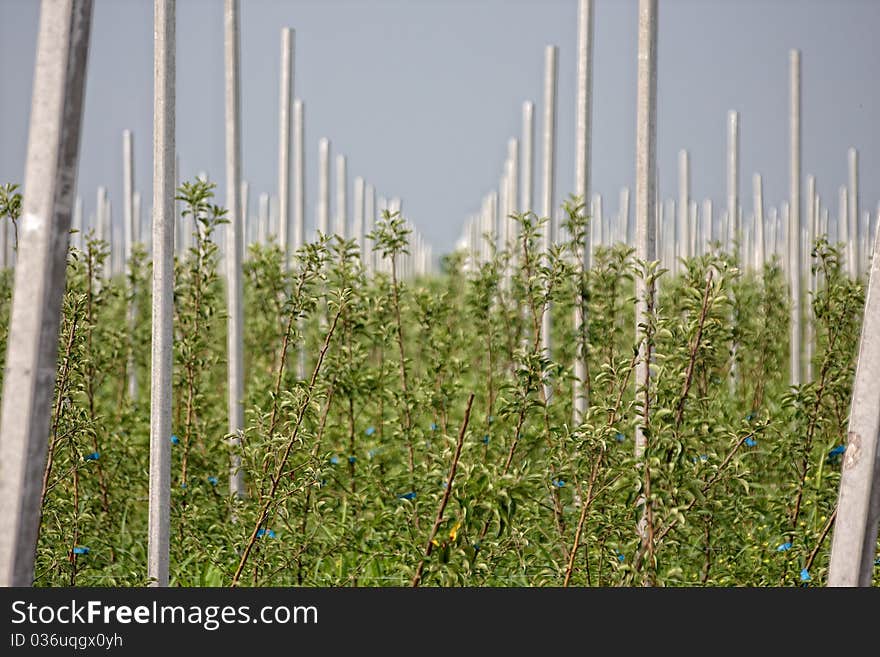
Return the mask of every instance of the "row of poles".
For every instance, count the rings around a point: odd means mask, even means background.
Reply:
[[[281,32],[281,56],[278,194],[261,193],[257,198],[257,214],[250,213],[249,182],[241,181],[239,193],[244,247],[275,243],[285,252],[287,265],[292,253],[303,244],[305,220],[304,103],[299,99],[292,99],[294,29],[284,27]],[[322,137],[318,142],[318,179],[313,238],[320,234],[333,234],[356,242],[366,273],[389,272],[389,264],[374,251],[368,236],[383,211],[402,212],[401,198],[377,196],[375,187],[359,176],[355,178],[349,195],[347,156],[339,153],[335,159],[335,181],[331,178],[331,141]],[[110,259],[106,274],[112,276],[124,273],[134,244],[143,243],[149,255],[152,251],[150,224],[152,212],[142,213],[142,195],[134,189],[134,142],[131,130],[124,130],[122,136],[123,208],[122,221],[114,220],[113,207],[106,185],[97,188],[94,212],[85,215],[83,198],[77,196],[73,207],[71,244],[83,250],[88,233],[110,245]],[[433,248],[415,226],[407,220],[407,226],[412,232],[411,253],[403,254],[399,261],[400,277],[404,279],[433,273]],[[178,201],[175,205],[174,249],[177,256],[182,257],[194,244],[194,225],[182,217]],[[7,221],[0,229],[0,268],[14,267],[15,259],[13,230]],[[226,252],[226,232],[220,231],[216,236],[222,257]],[[335,182],[335,214],[331,206],[331,185]],[[175,162],[175,181],[179,184],[179,157]],[[200,172],[197,177],[207,181],[208,173]],[[291,99],[292,103],[292,146],[291,150]]]
[[[25,193],[0,424],[0,585],[32,585],[41,482],[56,367],[58,331],[75,184],[93,0],[42,0],[25,179]],[[152,230],[152,329],[148,575],[155,585],[168,585],[173,282],[176,168],[175,163],[175,0],[154,0],[154,164]],[[880,251],[873,249],[866,305],[832,550],[829,585],[870,585],[880,506],[879,470],[880,395]],[[225,0],[226,138],[226,186],[229,224],[226,233],[229,374],[229,431],[235,448],[243,424],[242,297],[240,270],[244,239],[241,207],[238,0]],[[636,257],[647,262],[657,260],[659,205],[656,190],[657,0],[639,0],[636,167],[634,241]],[[801,195],[800,52],[790,52],[790,191],[786,245],[791,296],[791,383],[801,383],[801,286],[803,254]],[[593,1],[579,0],[575,194],[589,199],[590,175]],[[558,48],[547,47],[544,94],[542,195],[538,210],[552,219],[542,239],[545,251],[558,237],[558,216],[554,216],[554,166]],[[516,198],[522,193],[521,209],[532,208],[533,105],[525,104],[522,158],[512,143],[501,191],[483,202],[494,211],[516,211]],[[586,410],[584,354],[578,354],[575,366],[575,418]],[[857,217],[856,169],[852,164],[846,223],[849,237],[862,235],[851,217]],[[636,279],[636,325],[641,354],[646,346],[640,329],[646,314],[646,282]],[[741,236],[738,199],[728,199],[727,234]],[[234,455],[230,464],[230,491],[237,496],[243,493],[239,459]],[[640,358],[635,377],[639,387],[649,382],[651,373],[645,358]],[[636,455],[641,458],[647,445],[640,421],[636,432]],[[544,351],[550,352],[549,308],[543,318]],[[580,258],[583,267],[590,267],[590,237]],[[678,216],[691,217],[689,191]],[[846,240],[860,262],[860,238]],[[679,219],[682,235],[671,243],[680,244],[691,225]],[[525,172],[520,185],[516,164],[521,158]],[[579,331],[586,317],[574,315],[575,328]],[[808,206],[822,208],[808,190]],[[668,222],[664,216],[660,245]]]
[[[737,248],[742,252],[741,266],[747,271],[759,271],[776,257],[786,266],[790,211],[789,202],[783,199],[778,206],[765,206],[762,174],[754,173],[752,179],[752,210],[745,217],[739,200],[738,135],[739,113],[732,110],[729,114],[728,147],[728,207],[716,214],[712,199],[697,200],[691,197],[690,153],[683,149],[678,152],[678,197],[656,202],[656,229],[658,258],[662,266],[675,275],[681,272],[681,259],[705,255],[717,242],[724,251],[732,252]],[[531,148],[523,147],[523,163],[519,170],[520,144],[528,144],[533,130],[534,102],[526,101],[523,106],[522,139],[511,138],[499,185],[483,197],[479,212],[468,217],[456,246],[468,254],[467,268],[474,269],[491,258],[492,246],[502,249],[514,242],[516,223],[509,217],[521,208],[531,208],[529,185],[533,185]],[[880,216],[880,202],[874,215],[868,210],[859,213],[858,169],[858,150],[851,148],[847,152],[848,184],[839,187],[837,213],[832,215],[818,193],[814,175],[806,176],[806,221],[801,227],[802,253],[802,271],[808,274],[810,248],[817,236],[826,235],[830,241],[842,244],[847,273],[854,279],[863,276],[867,270],[873,248],[873,239]],[[590,241],[594,249],[620,243],[633,244],[634,228],[630,211],[630,187],[620,189],[617,213],[604,213],[605,202],[602,195],[594,192],[585,211],[589,216]],[[731,206],[736,206],[737,224],[730,223]],[[559,209],[554,208],[554,221],[559,225]],[[516,195],[521,179],[524,183],[520,197]]]
[[[594,10],[592,0],[579,0],[578,15],[575,151],[575,195],[584,202],[590,221],[578,263],[589,270],[594,249],[622,242],[635,246],[635,256],[642,261],[656,261],[674,275],[682,270],[681,259],[709,253],[715,243],[736,256],[741,269],[761,272],[766,263],[779,259],[790,287],[790,384],[795,386],[812,379],[812,356],[815,343],[810,304],[801,305],[816,288],[816,276],[811,270],[811,247],[819,235],[842,244],[848,275],[855,280],[878,267],[874,247],[880,215],[880,203],[875,216],[859,207],[858,151],[851,147],[847,153],[848,183],[839,188],[837,213],[833,217],[816,190],[816,177],[807,175],[805,195],[801,187],[801,55],[797,49],[789,52],[789,156],[790,174],[789,199],[765,210],[762,175],[755,173],[752,179],[752,211],[744,217],[740,194],[740,113],[731,109],[727,116],[726,206],[721,213],[713,212],[713,201],[692,199],[689,151],[678,152],[678,198],[661,202],[658,195],[656,146],[657,86],[657,0],[639,0],[635,222],[630,222],[630,188],[621,189],[617,215],[604,216],[602,195],[590,193]],[[516,244],[518,226],[510,215],[533,210],[548,219],[541,244],[545,253],[562,238],[561,217],[555,202],[556,109],[558,84],[558,46],[548,45],[545,50],[542,132],[541,198],[534,204],[535,106],[532,101],[523,102],[521,138],[510,138],[498,186],[483,196],[478,212],[467,217],[456,247],[466,254],[466,267],[474,271],[492,258],[493,252]],[[845,461],[829,579],[831,585],[870,585],[880,509],[880,475],[871,473],[874,462],[880,474],[877,445],[880,417],[880,339],[871,335],[880,320],[879,282],[869,289],[850,427],[871,421],[864,443],[848,449],[847,454],[867,452],[863,459]],[[579,350],[574,360],[573,421],[578,425],[587,407],[585,355]],[[645,281],[636,279],[636,323],[640,355],[644,356]],[[547,357],[551,355],[551,312],[545,306],[542,317],[542,347]],[[636,370],[636,387],[644,387],[652,376],[646,359],[640,356]],[[643,418],[638,419],[634,454],[641,459],[646,449]],[[572,322],[579,334],[586,319],[578,306]],[[872,386],[869,406],[859,406],[863,386]],[[869,366],[876,379],[868,380],[863,372]],[[866,341],[871,343],[874,352],[866,353]],[[545,386],[545,399],[553,392]]]
[[[12,251],[7,234],[0,235],[0,265],[14,268],[15,279],[0,424],[0,585],[31,585],[39,515],[40,471],[46,459],[46,440],[55,372],[61,299],[65,285],[66,256],[72,227],[74,244],[82,248],[88,230],[111,245],[110,275],[123,273],[136,243],[143,243],[152,259],[152,308],[148,576],[156,586],[169,584],[170,452],[172,386],[174,258],[193,246],[192,226],[185,226],[176,200],[179,166],[175,148],[175,0],[154,1],[154,120],[152,209],[148,226],[141,221],[143,200],[134,187],[134,148],[132,132],[123,132],[123,222],[114,221],[106,187],[98,188],[95,212],[86,221],[82,201],[74,196],[82,118],[82,109],[93,0],[43,0],[41,7],[19,247]],[[244,419],[242,264],[246,244],[276,242],[282,250],[285,269],[305,237],[304,103],[293,97],[294,30],[285,27],[281,34],[280,122],[277,208],[273,216],[268,195],[260,195],[258,218],[247,220],[248,188],[241,175],[239,0],[224,0],[226,194],[227,223],[218,236],[227,283],[228,433],[231,437],[230,494],[243,497],[245,489],[238,450]],[[315,232],[356,241],[366,273],[390,272],[390,263],[374,252],[368,235],[383,212],[402,212],[402,199],[381,197],[361,176],[353,180],[353,199],[349,199],[347,161],[344,155],[336,155],[336,210],[331,227],[330,141],[325,138],[318,141],[319,168]],[[433,247],[408,220],[410,252],[398,259],[398,277],[409,278],[433,273]],[[135,377],[129,372],[129,393],[136,396]]]

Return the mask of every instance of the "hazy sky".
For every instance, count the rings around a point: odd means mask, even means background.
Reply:
[[[452,248],[466,217],[500,178],[508,137],[519,136],[523,100],[535,99],[540,118],[544,45],[557,44],[560,50],[556,199],[563,199],[573,187],[576,0],[241,0],[243,176],[251,185],[251,213],[255,213],[258,192],[276,193],[280,29],[286,25],[296,29],[294,92],[306,105],[306,234],[313,227],[318,139],[329,137],[333,151],[349,157],[349,184],[358,174],[376,186],[378,194],[402,197],[405,212],[439,252]],[[880,136],[876,117],[880,102],[880,41],[880,2],[873,0],[659,0],[658,161],[662,197],[676,196],[677,150],[691,151],[692,197],[724,203],[725,124],[728,109],[740,110],[742,204],[746,215],[751,211],[751,175],[763,173],[766,205],[778,205],[788,190],[788,50],[802,49],[803,129],[803,174],[816,174],[819,193],[836,215],[838,187],[846,182],[846,148],[860,149],[861,208],[875,211],[880,193]],[[149,211],[152,172],[152,0],[95,0],[78,184],[88,214],[94,211],[96,186],[106,185],[117,209],[122,195],[121,134],[127,127],[135,133],[136,187],[145,197],[144,212]],[[224,200],[223,0],[177,0],[177,145],[184,179],[206,170]],[[596,0],[595,17],[593,136],[593,190],[604,195],[606,212],[617,212],[619,187],[634,186],[637,0]],[[0,182],[23,180],[39,2],[35,0],[0,0]]]

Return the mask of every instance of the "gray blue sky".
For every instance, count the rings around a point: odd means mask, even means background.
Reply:
[[[498,183],[509,137],[520,135],[521,102],[535,99],[540,117],[544,45],[560,47],[557,172],[557,200],[565,197],[573,187],[576,0],[241,0],[243,176],[251,184],[251,211],[256,213],[256,194],[276,190],[280,29],[289,25],[296,30],[294,94],[306,103],[307,234],[313,227],[318,138],[330,137],[333,152],[349,157],[349,181],[361,174],[382,194],[404,198],[404,212],[435,247],[435,254],[452,248],[467,214],[477,211],[482,196]],[[846,148],[860,148],[861,208],[876,210],[880,189],[880,132],[877,128],[880,2],[875,0],[659,0],[658,161],[662,197],[676,196],[676,153],[681,147],[691,151],[692,197],[723,203],[726,111],[740,110],[742,203],[747,214],[751,207],[751,173],[763,173],[766,205],[775,205],[787,195],[788,50],[802,50],[803,90],[803,173],[816,175],[819,193],[836,215],[838,187],[846,182]],[[96,186],[103,184],[116,204],[122,196],[121,135],[126,127],[135,133],[136,188],[151,199],[152,140],[152,2],[148,0],[95,0],[78,186],[89,214],[94,211]],[[177,144],[185,179],[207,170],[223,200],[223,0],[177,0]],[[597,0],[595,10],[593,188],[604,196],[606,211],[616,211],[619,187],[633,185],[635,168],[636,0]],[[36,0],[0,0],[0,182],[21,181],[23,175],[39,4]]]

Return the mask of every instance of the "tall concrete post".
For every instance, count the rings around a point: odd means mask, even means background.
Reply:
[[[579,0],[577,22],[577,80],[575,142],[575,194],[584,204],[583,212],[587,214],[587,203],[590,196],[591,176],[592,72],[593,34],[594,9],[592,0]],[[589,339],[579,340],[576,347],[573,386],[573,423],[578,426],[589,404],[587,378],[588,374],[586,346]],[[580,267],[585,270],[590,268],[592,251],[589,229],[584,232],[584,241],[577,256]],[[579,337],[586,328],[588,319],[579,303],[575,303],[573,320],[575,333]]]
[[[758,268],[758,275],[762,275],[764,263],[766,262],[766,251],[765,234],[762,177],[757,172],[753,176],[753,206],[755,226],[755,238],[756,260]]]
[[[860,251],[858,180],[858,151],[854,148],[848,148],[848,183],[847,222],[849,239],[847,253],[848,257],[853,263],[850,270],[854,278],[860,276],[864,268],[862,262],[862,255]]]
[[[363,262],[365,253],[364,242],[364,181],[362,177],[356,177],[354,180],[354,200],[353,217],[353,232],[352,237],[356,242]]]
[[[34,577],[34,560],[41,507],[42,474],[45,464],[54,387],[62,297],[64,291],[69,233],[76,181],[92,9],[91,0],[43,1],[39,19],[19,245],[9,326],[0,429],[0,586],[32,586]]]
[[[282,255],[282,262],[284,269],[288,266],[292,249],[291,238],[293,232],[291,228],[290,197],[291,159],[291,105],[293,97],[293,66],[294,30],[284,26],[281,30],[281,51],[279,97],[279,154],[278,177],[279,220],[278,229],[278,240]]]
[[[522,135],[521,139],[522,149],[521,203],[521,212],[534,211],[533,201],[534,195],[534,103],[526,100],[523,104],[522,113]]]
[[[877,402],[880,397],[880,247],[875,238],[872,262],[869,274],[864,313],[849,417],[848,440],[842,466],[836,518],[833,531],[828,578],[828,587],[872,586],[880,509],[880,409]]]
[[[293,134],[294,165],[293,202],[293,242],[290,250],[294,251],[304,246],[305,234],[305,165],[304,142],[304,106],[301,100],[295,98],[293,106],[293,119],[294,123]]]
[[[689,156],[687,150],[682,149],[679,152],[678,167],[679,181],[678,218],[678,251],[677,255],[684,258],[688,258],[693,255],[690,251],[690,230],[688,213],[689,213],[690,176],[689,161]]]
[[[549,44],[545,49],[543,138],[542,147],[542,185],[541,216],[548,220],[543,232],[543,250],[547,254],[551,246],[556,243],[558,228],[554,213],[555,199],[555,161],[556,139],[556,110],[558,67],[558,47]],[[547,302],[542,315],[542,345],[545,357],[551,358],[551,305]],[[545,399],[549,399],[551,392],[550,385],[544,385]]]
[[[800,271],[801,255],[800,186],[801,164],[801,74],[800,51],[791,49],[790,54],[790,186],[788,243],[789,249],[791,303],[790,318],[790,385],[801,385],[801,359],[802,353],[801,338],[801,278]]]
[[[318,195],[316,228],[320,233],[325,235],[329,233],[329,219],[330,197],[329,183],[330,173],[330,141],[324,137],[319,140],[318,187]]]
[[[336,212],[334,233],[344,239],[347,237],[347,163],[345,155],[339,154],[336,159]]]
[[[154,64],[153,197],[152,246],[153,259],[152,302],[151,374],[148,560],[147,574],[154,586],[169,586],[170,489],[172,400],[173,322],[176,172],[175,155],[175,0],[154,0]]]
[[[375,189],[373,185],[368,183],[365,187],[364,212],[364,236],[370,234],[374,228],[376,211],[376,202]],[[371,275],[375,270],[375,260],[373,250],[373,244],[372,240],[365,237],[364,242],[364,260],[367,273]]]
[[[636,166],[636,257],[647,262],[656,260],[656,218],[657,212],[656,189],[656,127],[657,105],[657,0],[639,0]],[[636,299],[635,322],[640,355],[636,368],[636,388],[648,385],[650,372],[645,356],[646,348],[642,326],[646,320],[647,311],[646,298],[648,290],[645,280],[640,277],[636,278]],[[646,438],[643,431],[645,419],[643,414],[636,425],[634,456],[641,458],[646,447]]]
[[[133,150],[133,138],[130,130],[123,130],[123,199],[124,259],[127,264],[132,256],[132,246],[137,240],[137,228],[134,223],[133,200],[133,179],[134,173]]]
[[[512,137],[508,142],[508,209],[509,215],[518,214],[520,210],[519,200],[520,196],[519,192],[520,188],[519,171],[519,141]],[[518,226],[508,215],[506,219],[508,227],[508,239],[514,246],[514,252],[516,252],[515,246]]]
[[[133,138],[130,130],[123,130],[123,220],[124,242],[124,258],[123,273],[130,264],[133,244],[138,240],[138,226],[135,222],[133,188],[134,167],[133,154]],[[127,383],[129,400],[135,401],[138,397],[138,385],[137,374],[131,345],[129,345],[129,352],[127,362]],[[135,327],[136,318],[134,304],[130,304],[127,312],[129,329],[132,334]]]
[[[815,199],[816,189],[814,176],[808,174],[807,179],[806,200],[806,225],[802,227],[806,235],[806,242],[800,266],[806,281],[806,291],[810,293],[814,292],[811,251],[815,238]],[[807,294],[806,299],[804,317],[805,322],[804,329],[804,367],[805,381],[810,382],[813,377],[812,365],[814,337],[813,332],[813,321],[812,304],[813,294]]]
[[[728,234],[729,250],[737,249],[736,243],[742,239],[741,228],[738,221],[739,217],[739,113],[732,110],[728,112],[727,139],[727,202]],[[738,256],[738,261],[741,265],[742,258]]]
[[[241,175],[240,116],[239,27],[239,0],[225,0],[225,53],[226,161],[227,209],[229,222],[226,226],[227,309],[228,389],[228,432],[231,436],[230,473],[229,488],[230,494],[240,497],[244,496],[244,478],[241,468],[240,441],[244,423],[243,403],[244,391],[243,352],[242,253],[241,208],[239,199]]]

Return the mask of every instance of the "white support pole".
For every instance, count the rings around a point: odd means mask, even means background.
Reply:
[[[688,205],[688,215],[690,242],[689,247],[689,252],[692,257],[699,255],[698,251],[699,237],[699,227],[697,209],[697,204],[695,200],[691,199]]]
[[[664,232],[667,237],[664,241],[664,260],[668,268],[672,271],[673,275],[678,275],[679,269],[679,264],[676,258],[677,248],[677,242],[676,205],[674,199],[667,199],[665,203],[665,214],[667,218],[665,222],[661,220],[661,225],[664,229]]]
[[[279,218],[278,214],[279,206],[279,200],[277,195],[270,195],[269,200],[269,235],[277,245],[278,237],[278,232]]]
[[[244,425],[243,402],[244,392],[243,345],[242,270],[241,266],[242,250],[241,217],[239,196],[241,175],[240,116],[239,27],[239,0],[225,0],[225,56],[226,160],[227,208],[229,222],[226,227],[227,310],[228,388],[228,429],[231,444],[229,482],[230,494],[243,498],[245,492],[243,473],[241,469],[240,440]]]
[[[282,266],[286,270],[288,266],[292,249],[291,236],[290,190],[291,168],[291,104],[293,96],[293,66],[294,30],[284,26],[281,30],[281,52],[279,94],[279,154],[278,177],[279,220],[278,229],[278,243],[282,253]]]
[[[847,261],[847,270],[851,278],[854,277],[852,272],[853,262],[849,255],[849,231],[848,206],[848,192],[846,186],[840,186],[838,190],[837,240],[842,245],[843,253]]]
[[[848,181],[847,220],[849,240],[847,254],[852,263],[850,271],[853,278],[859,277],[863,269],[860,251],[858,182],[858,151],[854,148],[848,148]]]
[[[62,0],[42,3],[38,29],[18,257],[9,326],[0,429],[0,586],[33,586],[35,550],[41,513],[40,503],[54,388],[62,297],[64,291],[69,233],[76,180],[92,8],[91,0]]]
[[[344,240],[347,236],[347,163],[345,155],[339,154],[336,158],[336,211],[334,233]]]
[[[800,247],[801,223],[800,219],[801,133],[801,72],[800,51],[791,49],[790,54],[790,188],[789,211],[789,232],[788,236],[789,252],[791,302],[790,317],[790,385],[800,385],[801,380],[802,335],[801,330],[801,279],[800,270],[801,258]]]
[[[293,200],[293,243],[290,248],[292,252],[304,246],[305,234],[305,165],[304,142],[304,105],[301,100],[295,99],[293,105],[293,119],[294,123],[293,132],[294,167]]]
[[[105,232],[105,213],[106,215],[105,205],[107,201],[107,195],[106,188],[102,186],[97,187],[96,204],[96,210],[95,215],[96,219],[95,224],[95,238],[99,240],[107,240],[108,238]]]
[[[575,194],[584,204],[583,212],[587,215],[587,204],[591,189],[591,152],[592,84],[593,25],[594,13],[592,0],[579,0],[577,22],[578,37],[577,46],[577,80],[575,154]],[[588,340],[579,338],[588,328],[588,318],[580,302],[575,300],[573,323],[577,341],[574,366],[573,394],[573,422],[575,426],[579,425],[589,405],[587,358],[585,351]],[[587,229],[584,234],[584,243],[577,254],[578,264],[583,270],[589,270],[591,263],[591,252],[590,233]]]
[[[483,261],[488,263],[492,256],[492,252],[490,245],[497,239],[497,235],[498,193],[494,190],[488,195],[487,204],[487,212],[484,220],[483,229],[483,239],[481,243],[483,248]]]
[[[545,254],[549,253],[550,247],[556,243],[558,228],[554,214],[555,198],[555,164],[556,126],[557,72],[558,46],[548,45],[545,49],[543,137],[542,148],[542,184],[541,217],[548,219],[543,232],[543,249]],[[550,359],[552,346],[551,335],[551,304],[547,303],[543,309],[542,320],[542,347],[546,358]],[[549,399],[552,391],[550,386],[545,384],[544,389],[545,400]]]
[[[365,236],[372,232],[375,224],[375,214],[376,202],[375,189],[372,184],[365,184],[364,214],[364,234]],[[364,254],[366,270],[369,275],[373,274],[375,270],[375,259],[373,251],[373,241],[365,237],[364,244]]]
[[[522,149],[521,203],[521,211],[525,213],[534,210],[533,204],[534,190],[534,136],[535,132],[534,119],[534,103],[526,100],[523,104],[522,113],[522,135],[521,139]]]
[[[657,0],[639,0],[637,103],[636,175],[636,257],[647,262],[656,260],[656,220],[657,212],[656,189],[656,127],[657,105],[657,21],[658,5]],[[646,297],[648,290],[644,279],[637,277],[635,321],[639,355],[635,375],[635,383],[637,390],[650,383],[650,369],[646,357],[646,348],[643,328],[647,312]],[[646,446],[645,419],[643,412],[638,419],[636,428],[634,453],[637,459],[643,456]]]
[[[170,487],[172,413],[173,321],[176,175],[175,152],[175,0],[154,0],[154,102],[152,251],[153,255],[151,373],[148,562],[147,574],[153,586],[169,586]]]
[[[689,207],[690,181],[689,156],[687,150],[683,149],[679,151],[678,167],[679,180],[678,219],[678,256],[686,259],[691,256],[690,247]]]
[[[728,228],[728,247],[731,251],[738,249],[741,253],[741,248],[737,247],[738,242],[742,239],[741,230],[739,223],[739,116],[738,112],[731,110],[728,114],[727,149],[727,206]],[[741,264],[742,260],[741,256],[736,259]]]
[[[364,221],[364,181],[362,177],[355,177],[354,182],[353,232],[352,236],[356,243],[360,253],[362,263],[365,258]]]
[[[507,223],[508,243],[507,247],[512,247],[516,253],[515,245],[517,237],[518,225],[509,215],[514,215],[520,213],[519,198],[519,191],[520,187],[519,174],[519,141],[512,137],[508,142],[508,215],[504,218]]]
[[[319,178],[316,228],[318,232],[325,235],[329,233],[330,185],[329,181],[330,175],[330,141],[326,138],[319,139],[319,161],[318,172]]]
[[[762,276],[764,263],[766,262],[766,248],[764,224],[764,212],[762,178],[759,173],[753,174],[753,207],[755,226],[755,247],[756,251],[755,255],[758,271],[758,275]]]
[[[702,213],[701,218],[703,238],[703,242],[700,248],[701,248],[704,253],[710,251],[708,244],[713,241],[714,236],[713,231],[713,203],[711,199],[704,199],[702,203]]]
[[[133,244],[138,240],[138,226],[135,220],[133,182],[134,172],[133,149],[133,138],[130,130],[123,130],[123,219],[124,241],[124,255],[123,274],[128,267],[131,260]],[[128,394],[130,401],[136,401],[138,397],[138,386],[137,373],[134,361],[133,345],[129,344],[129,351],[127,361],[127,382]],[[130,303],[127,311],[129,331],[133,335],[136,321],[135,304]],[[131,290],[132,294],[136,293],[135,289]]]
[[[120,273],[121,269],[121,260],[124,255],[122,252],[122,238],[117,223],[113,221],[112,202],[109,198],[105,203],[105,208],[106,232],[110,246],[110,276],[113,277]]]
[[[607,246],[604,230],[604,218],[602,198],[601,194],[594,193],[592,203],[592,213],[594,220],[595,233],[594,234],[596,247],[603,247]]]
[[[811,253],[813,244],[815,240],[815,199],[816,189],[814,176],[808,175],[806,181],[807,185],[806,194],[806,208],[807,212],[806,223],[803,227],[806,237],[806,242],[800,266],[805,278],[807,295],[805,300],[804,325],[804,375],[806,383],[812,381],[813,375],[812,363],[814,338],[813,333],[812,301],[813,297],[811,293],[815,292]]]
[[[874,251],[869,276],[856,370],[849,417],[848,438],[842,466],[836,518],[833,531],[828,578],[828,586],[840,587],[871,586],[873,574],[880,509],[880,428],[880,299],[880,251],[875,238]]]
[[[123,130],[123,199],[124,259],[127,264],[131,257],[133,244],[137,239],[137,228],[134,223],[133,200],[133,179],[134,173],[133,150],[133,138],[130,130]]]
[[[144,227],[142,205],[142,197],[140,192],[134,191],[132,205],[135,225],[137,226],[138,236],[137,242],[143,244],[148,255],[151,255],[150,236],[150,231],[145,231]]]
[[[508,238],[507,228],[508,202],[507,196],[508,190],[508,186],[506,177],[509,161],[506,160],[503,167],[504,173],[499,180],[497,195],[498,203],[495,231],[495,243],[496,249],[499,253],[504,247]]]
[[[631,218],[629,209],[630,203],[630,191],[629,187],[623,187],[620,191],[620,227],[622,239],[626,244],[631,245],[634,238]]]

